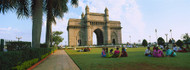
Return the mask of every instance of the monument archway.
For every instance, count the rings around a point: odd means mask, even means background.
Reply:
[[[96,34],[97,45],[103,45],[104,43],[103,44],[104,39],[103,41],[104,37],[103,39],[103,33],[100,29],[95,29],[97,30],[94,30],[95,35]],[[92,41],[93,41],[93,40],[92,39]]]
[[[106,45],[117,44],[121,44],[122,42],[121,33],[121,29],[122,29],[120,21],[115,21],[109,20],[109,17],[108,10],[106,7],[104,11],[106,13],[95,13],[89,12],[89,7],[87,6],[86,5],[85,14],[83,12],[81,15],[81,19],[69,19],[68,24],[67,31],[68,29],[68,42],[69,46],[75,46],[77,45],[84,46],[88,45],[87,46],[93,45],[93,31],[96,34],[97,38],[97,45]]]

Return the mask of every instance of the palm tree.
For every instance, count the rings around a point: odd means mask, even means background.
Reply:
[[[30,0],[32,1],[26,0],[0,0],[0,13],[2,12],[4,14],[10,10],[12,11],[16,10],[16,11],[18,18],[23,17],[29,17],[29,16],[31,12],[33,26],[32,27],[32,47],[37,48],[41,47],[40,46],[40,38],[41,34],[42,20],[42,10],[43,0]],[[31,5],[31,8],[28,7]],[[30,4],[31,3],[33,4]],[[32,10],[29,10],[30,9]]]
[[[42,21],[42,15],[43,17],[42,13],[43,15],[42,11],[43,13],[42,8],[43,4],[43,0],[32,0],[31,8],[32,16],[32,24],[33,22],[32,31],[32,47],[35,48],[40,48],[40,41],[41,35]]]
[[[62,18],[65,12],[66,13],[68,11],[68,7],[67,6],[68,0],[46,0],[46,3],[45,10],[47,14],[47,21],[46,36],[46,43],[47,47],[49,47],[51,43],[52,46],[52,23],[56,24],[55,17],[57,17]],[[78,0],[71,0],[71,4],[74,6],[78,6]]]

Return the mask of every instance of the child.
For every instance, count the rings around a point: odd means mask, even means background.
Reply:
[[[171,56],[172,57],[176,56],[176,53],[172,50],[168,48],[170,47],[167,47],[166,50],[166,56]]]
[[[145,51],[145,56],[151,56],[152,54],[150,48],[151,47],[147,47],[147,49]]]
[[[102,57],[106,57],[105,48],[103,48],[102,53]]]
[[[128,56],[125,48],[123,46],[122,50],[121,57],[127,57]]]
[[[111,57],[120,57],[120,52],[118,46],[114,52],[113,56]]]

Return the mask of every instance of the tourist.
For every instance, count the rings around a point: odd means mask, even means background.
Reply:
[[[168,48],[170,47],[167,47],[166,50],[166,56],[171,56],[172,57],[176,56],[176,53],[172,50]]]
[[[151,47],[147,47],[147,49],[145,51],[145,56],[152,56],[152,54],[150,48]]]
[[[109,53],[106,53],[106,57],[110,58],[111,57],[113,56],[113,49],[111,49]]]
[[[114,52],[113,56],[111,57],[120,57],[120,52],[118,46]]]
[[[123,46],[122,50],[121,57],[127,57],[128,56],[125,48]]]
[[[160,47],[163,51],[164,47],[163,44],[162,46],[161,44]]]
[[[180,46],[180,49],[179,47],[178,52],[187,52],[187,51],[184,47]]]
[[[79,50],[77,51],[79,52],[83,52],[84,49],[83,48]]]
[[[153,56],[156,57],[164,57],[164,56],[163,52],[159,49],[158,48],[157,46],[154,51],[153,49]]]
[[[102,57],[106,57],[105,48],[101,48],[103,49],[102,52]]]
[[[173,51],[177,52],[178,50],[177,46],[174,44],[173,47]]]
[[[153,50],[157,49],[156,48],[156,45],[154,45]]]

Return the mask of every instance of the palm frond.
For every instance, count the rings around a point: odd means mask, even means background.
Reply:
[[[71,4],[76,7],[78,6],[78,0],[71,0]]]
[[[18,18],[25,17],[29,17],[29,1],[27,0],[17,0],[17,8],[16,6],[17,12],[16,12],[18,16]]]

